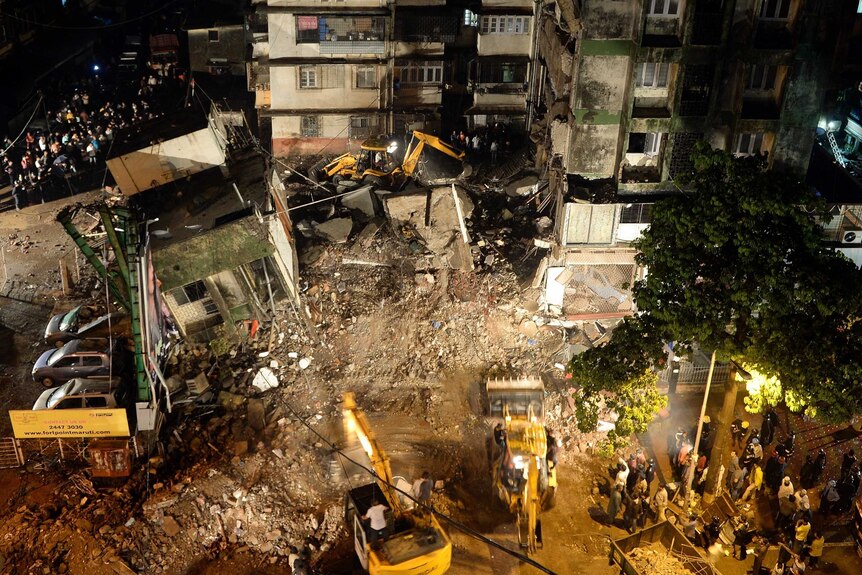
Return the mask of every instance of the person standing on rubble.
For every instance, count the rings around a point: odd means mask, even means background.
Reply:
[[[412,488],[412,496],[422,505],[427,505],[429,504],[432,491],[433,483],[430,476],[430,472],[426,470],[422,474],[422,476],[414,481]]]

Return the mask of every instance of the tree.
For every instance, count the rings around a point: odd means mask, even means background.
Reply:
[[[651,370],[651,365],[662,360],[660,330],[650,323],[649,318],[631,317],[625,319],[614,331],[610,341],[599,347],[588,350],[572,359],[568,369],[572,376],[572,383],[578,390],[575,403],[578,426],[581,431],[590,432],[596,429],[601,409],[607,409],[617,414],[616,427],[608,432],[607,441],[602,450],[608,452],[624,446],[632,434],[644,432],[658,411],[666,405],[667,398],[659,394],[656,385],[656,375]]]
[[[823,245],[823,231],[819,221],[827,216],[826,206],[794,175],[767,171],[764,157],[737,158],[700,144],[693,155],[694,171],[683,184],[688,191],[657,203],[653,208],[651,225],[634,245],[640,251],[636,261],[648,270],[648,275],[634,285],[633,292],[639,310],[670,339],[718,350],[720,355],[750,362],[765,374],[779,376],[783,390],[790,391],[809,404],[822,406],[830,412],[845,414],[862,406],[862,356],[859,345],[862,286],[859,270],[846,258]],[[715,449],[709,475],[713,482],[723,458],[737,387],[735,378],[726,388],[724,407],[717,423]]]

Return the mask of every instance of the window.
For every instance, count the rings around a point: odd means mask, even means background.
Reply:
[[[633,133],[629,133],[629,142],[627,150],[628,153],[636,154],[641,153],[650,156],[654,156],[659,155],[663,133]]]
[[[356,66],[356,88],[377,88],[377,77],[376,68],[373,66]]]
[[[478,82],[490,84],[511,83],[520,84],[526,82],[527,67],[526,63],[486,63],[480,65]]]
[[[204,310],[207,315],[213,315],[218,314],[218,307],[212,299],[208,299],[203,302]]]
[[[402,84],[438,84],[442,83],[443,61],[409,61],[399,65],[397,73]]]
[[[107,407],[107,400],[105,397],[95,396],[90,397],[85,397],[84,399],[85,407],[90,408],[103,408]]]
[[[181,288],[172,291],[178,305],[185,305],[207,297],[207,291],[205,286],[202,281],[197,281],[186,285]]]
[[[56,362],[53,367],[76,367],[80,365],[80,358],[76,357],[66,357]]]
[[[86,367],[97,367],[102,365],[102,359],[98,356],[83,356],[83,365]]]
[[[765,19],[786,20],[788,16],[790,7],[791,0],[763,0],[761,10],[761,18]]]
[[[368,116],[353,116],[350,118],[349,133],[349,137],[355,138],[366,137],[371,135],[375,128],[375,124],[372,117]]]
[[[217,30],[208,30],[208,38],[209,42],[219,42],[219,31]]]
[[[319,29],[319,21],[317,16],[296,16],[296,23],[297,31],[296,40],[297,44],[306,43],[319,43],[321,39],[321,32]]]
[[[483,16],[481,20],[481,34],[528,34],[530,26],[530,16],[502,16]]]
[[[674,16],[678,15],[679,7],[679,0],[647,0],[648,15],[655,16]]]
[[[319,118],[316,116],[301,116],[301,136],[306,137],[319,137],[320,133]]]
[[[750,67],[750,72],[746,86],[747,90],[772,90],[775,85],[777,66],[769,65],[754,65]]]
[[[747,156],[761,153],[764,136],[764,133],[743,133],[738,136],[735,154],[742,156]]]
[[[317,69],[313,66],[302,66],[299,68],[300,80],[299,87],[302,89],[317,88]]]
[[[670,64],[666,63],[647,62],[645,63],[639,63],[636,70],[636,86],[650,88],[667,88],[668,82]]]
[[[478,24],[478,15],[469,10],[465,9],[463,17],[463,26],[469,26],[476,27]],[[862,3],[862,0],[859,2]]]

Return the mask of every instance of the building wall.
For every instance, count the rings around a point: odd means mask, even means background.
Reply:
[[[374,63],[367,64],[315,64],[279,66],[271,66],[270,73],[272,96],[271,106],[273,110],[337,110],[346,108],[376,110],[381,100],[380,84],[387,71],[385,67]],[[374,65],[376,76],[375,86],[371,88],[361,88],[357,86],[357,76],[360,68],[366,69]],[[301,86],[301,74],[312,71],[318,87],[305,88]]]
[[[210,64],[211,59],[222,61],[229,67],[230,74],[240,76],[245,75],[245,32],[242,25],[235,25],[231,26],[221,26],[210,29],[189,30],[188,35],[190,66],[193,72],[211,73]],[[210,41],[210,30],[217,32],[218,41]]]
[[[367,113],[347,114],[335,112],[330,114],[316,113],[310,115],[317,119],[319,130],[317,136],[302,135],[302,115],[290,114],[272,115],[272,136],[273,154],[279,156],[327,154],[336,154],[358,150],[360,142],[380,130],[374,126],[385,126],[388,119],[386,115],[381,113]],[[360,132],[352,129],[352,119],[359,116],[369,118],[372,126]]]

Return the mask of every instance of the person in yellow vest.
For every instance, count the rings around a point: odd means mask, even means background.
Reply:
[[[816,567],[823,553],[825,538],[821,531],[819,529],[814,531],[813,539],[810,544],[809,551],[810,561],[809,565],[812,569]]]
[[[753,464],[751,473],[750,474],[750,482],[741,498],[742,501],[748,501],[750,497],[760,491],[763,481],[763,472],[759,465],[760,464]]]
[[[808,537],[811,527],[810,523],[808,522],[807,518],[803,517],[797,521],[795,528],[795,535],[793,543],[793,552],[798,555],[802,550]]]

